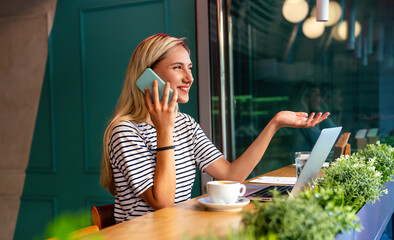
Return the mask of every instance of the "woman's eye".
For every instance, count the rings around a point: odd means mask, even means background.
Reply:
[[[181,66],[175,66],[174,69],[181,69]]]

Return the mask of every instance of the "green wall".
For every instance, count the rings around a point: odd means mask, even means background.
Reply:
[[[113,202],[113,197],[99,185],[99,176],[102,146],[102,138],[106,123],[110,118],[122,87],[127,65],[134,49],[141,40],[155,33],[164,32],[177,37],[188,37],[192,55],[192,61],[196,63],[195,8],[195,1],[176,0],[158,1],[128,0],[124,1],[96,0],[58,0],[54,24],[49,40],[49,53],[32,146],[14,239],[30,239],[43,233],[46,224],[61,214],[70,211],[74,212],[83,209],[89,210],[92,205],[99,205]],[[181,110],[198,119],[197,94],[197,80],[190,92],[190,101],[187,105],[181,106]],[[200,195],[199,177],[194,187],[193,196]],[[197,79],[196,69],[193,76]]]

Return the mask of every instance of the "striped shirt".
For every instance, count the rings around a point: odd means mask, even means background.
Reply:
[[[156,148],[157,146],[156,129],[149,124],[145,123],[138,124],[130,121],[122,121],[113,129],[109,149],[109,153],[115,181],[116,192],[115,197],[115,219],[118,223],[155,211],[139,196],[145,191],[152,186],[156,163]],[[212,143],[206,136],[196,121],[188,115],[183,113],[178,113],[175,119],[173,139],[175,147],[174,151],[176,174],[176,181],[175,204],[185,201],[191,198],[191,192],[195,177],[195,171],[196,165],[201,172],[210,164],[219,158],[223,156],[222,154]]]

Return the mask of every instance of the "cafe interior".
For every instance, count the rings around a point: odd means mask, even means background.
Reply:
[[[230,163],[241,156],[275,115],[280,111],[311,112],[330,112],[329,118],[312,128],[282,128],[277,131],[260,161],[243,184],[252,186],[251,180],[269,176],[296,182],[295,152],[312,152],[322,129],[342,127],[324,158],[323,168],[329,169],[342,156],[360,152],[370,144],[394,145],[394,0],[386,0],[108,0],[7,0],[0,3],[0,37],[1,145],[0,207],[2,215],[0,239],[194,239],[307,239],[302,237],[283,237],[293,229],[284,223],[283,229],[269,229],[262,238],[237,235],[250,220],[245,221],[246,212],[260,211],[254,208],[255,204],[271,204],[240,197],[230,208],[210,206],[207,183],[216,180],[197,169],[190,200],[117,224],[113,221],[114,197],[99,184],[104,132],[113,112],[123,85],[128,64],[133,51],[143,39],[157,33],[165,33],[178,38],[184,37],[190,51],[194,81],[187,104],[179,104],[180,111],[189,115],[198,122],[205,134]],[[338,230],[332,238],[313,237],[308,239],[392,239],[394,200],[394,183],[388,179],[384,186],[389,192],[379,196],[379,200],[366,203],[354,214],[363,227]],[[71,234],[71,237],[61,238],[62,233]],[[310,216],[308,221],[320,222]]]

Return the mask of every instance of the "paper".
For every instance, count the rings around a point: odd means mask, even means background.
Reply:
[[[378,128],[373,128],[369,129],[366,135],[368,137],[373,137],[377,136],[378,130]]]
[[[262,183],[279,184],[295,184],[296,180],[296,177],[280,177],[262,176],[264,177],[260,177],[254,180],[250,181],[250,183]]]
[[[367,131],[367,129],[362,129],[358,130],[355,136],[356,140],[358,138],[365,138]]]

